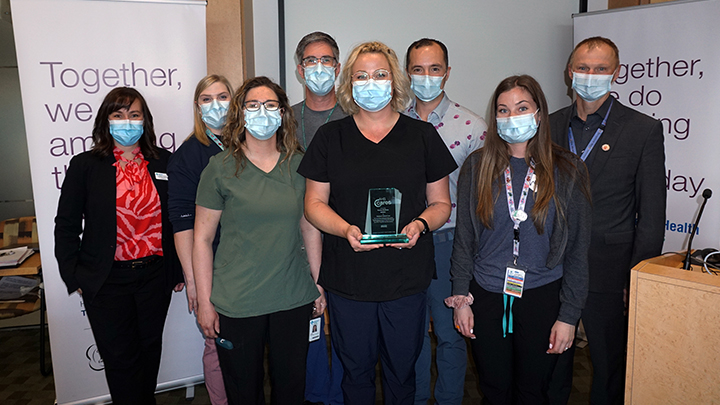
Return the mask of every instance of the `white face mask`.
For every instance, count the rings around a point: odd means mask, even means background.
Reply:
[[[588,74],[573,72],[572,88],[575,90],[579,97],[586,101],[593,102],[603,97],[610,91],[614,72],[608,75]]]
[[[114,139],[123,146],[130,146],[138,142],[144,131],[144,120],[109,120],[109,132]]]
[[[379,80],[369,79],[363,84],[353,84],[352,90],[353,98],[357,105],[363,109],[370,112],[376,112],[381,110],[391,102],[392,98],[392,80]]]
[[[245,128],[252,136],[259,140],[267,140],[273,136],[281,125],[282,121],[282,117],[280,113],[280,109],[273,111],[269,111],[265,109],[265,106],[260,106],[260,109],[256,111],[249,111],[245,110],[244,114]]]
[[[329,93],[333,89],[335,81],[335,68],[325,66],[319,62],[314,66],[304,68],[304,73],[306,85],[310,91],[319,96],[323,96]]]
[[[539,110],[533,113],[507,117],[497,118],[496,117],[498,134],[502,139],[511,144],[524,142],[535,136],[538,126],[535,116]]]
[[[445,76],[415,75],[411,75],[411,87],[415,95],[422,101],[427,102],[435,99],[442,93],[443,89],[441,88],[442,82]]]
[[[209,103],[199,105],[201,110],[203,122],[210,128],[217,130],[222,129],[225,123],[227,112],[230,102],[231,101],[220,101],[216,99]]]

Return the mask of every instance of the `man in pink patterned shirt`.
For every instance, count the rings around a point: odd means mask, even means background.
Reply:
[[[452,310],[444,305],[443,300],[451,295],[450,266],[456,215],[457,182],[460,168],[467,157],[483,145],[487,126],[483,119],[471,111],[450,100],[444,92],[444,87],[449,77],[451,68],[448,64],[448,54],[446,46],[438,40],[423,38],[410,45],[406,55],[406,70],[411,80],[415,100],[404,112],[408,116],[432,123],[441,136],[459,167],[449,175],[449,183],[452,207],[451,216],[443,227],[433,232],[437,278],[433,279],[428,290],[426,329],[427,331],[431,315],[433,320],[433,331],[438,339],[437,354],[438,377],[435,388],[434,396],[436,404],[462,404],[467,359],[465,339],[454,329]],[[426,404],[430,396],[430,377],[431,359],[430,336],[426,333],[422,351],[416,365],[416,387],[415,405]]]

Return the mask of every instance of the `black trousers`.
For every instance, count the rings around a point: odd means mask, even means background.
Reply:
[[[623,292],[605,293],[590,292],[582,313],[582,320],[588,340],[593,371],[593,377],[590,403],[595,405],[614,404],[623,404],[624,400],[625,365],[625,353],[627,341],[627,320],[624,314]],[[567,404],[572,387],[573,365],[575,345],[571,349],[561,355],[552,377],[550,396],[552,404]]]
[[[384,404],[391,405],[413,404],[415,393],[415,366],[421,350],[423,341],[427,301],[426,290],[413,295],[393,300],[376,302],[352,300],[327,292],[333,344],[344,369],[342,387],[345,405],[366,405],[375,403],[375,366],[381,357]]]
[[[304,400],[306,359],[309,340],[309,323],[312,310],[312,302],[297,308],[248,318],[232,318],[219,314],[221,337],[233,343],[233,349],[229,350],[218,345],[217,350],[229,405],[265,404],[263,384],[265,374],[263,365],[266,342],[269,348],[268,358],[270,380],[272,389],[271,404],[284,405],[301,405]]]
[[[503,294],[487,292],[472,279],[470,286],[470,291],[476,299],[472,307],[474,318],[474,332],[476,339],[470,340],[473,355],[479,375],[479,386],[487,404],[543,404],[548,402],[547,393],[550,378],[558,356],[547,354],[551,329],[557,319],[560,304],[559,295],[561,280],[536,288],[523,291],[523,298],[515,298],[512,308],[513,322],[513,333],[508,333],[503,337],[502,319],[510,314],[504,311]]]
[[[134,405],[155,404],[154,394],[157,383],[157,377],[161,359],[163,330],[171,298],[171,292],[166,287],[163,260],[161,259],[143,269],[127,269],[113,268],[108,278],[92,301],[84,303],[86,311],[99,352],[103,360],[106,377],[113,403],[123,405]]]

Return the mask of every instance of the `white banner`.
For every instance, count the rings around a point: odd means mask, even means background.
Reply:
[[[691,2],[674,2],[648,6],[625,8],[613,11],[574,15],[574,36],[575,44],[590,36],[604,36],[614,41],[619,48],[621,65],[618,79],[613,88],[616,97],[624,104],[660,120],[664,123],[666,161],[667,215],[664,251],[675,251],[687,248],[687,240],[702,200],[703,189],[709,188],[715,192],[715,197],[709,200],[693,243],[694,248],[718,247],[720,239],[720,177],[715,160],[720,152],[718,113],[715,109],[720,105],[720,54],[717,43],[720,31],[717,19],[720,14],[720,0],[704,0]]]
[[[154,117],[159,145],[173,152],[191,130],[193,123],[192,103],[195,84],[206,72],[205,1],[98,1],[76,0],[12,0],[11,6],[26,130],[48,308],[51,351],[58,404],[102,403],[110,400],[103,370],[85,314],[81,298],[76,294],[68,296],[54,257],[53,229],[59,192],[70,157],[90,148],[94,112],[110,89],[120,86],[135,87],[143,94]],[[185,292],[174,295],[165,328],[163,353],[157,389],[164,390],[194,384],[203,380],[202,359],[203,340],[192,315],[188,313]]]

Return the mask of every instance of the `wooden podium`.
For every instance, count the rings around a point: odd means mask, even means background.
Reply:
[[[630,286],[627,370],[625,404],[707,404],[720,402],[720,277],[701,272],[701,266],[693,266],[693,271],[682,270],[684,256],[679,254],[669,254],[643,261],[632,269]]]

